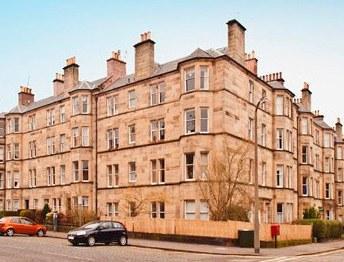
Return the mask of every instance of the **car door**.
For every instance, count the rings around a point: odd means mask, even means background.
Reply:
[[[27,234],[32,235],[30,234],[35,234],[34,229],[33,222],[28,219],[24,218],[20,218],[21,227],[22,227],[23,234]]]
[[[10,223],[11,225],[14,229],[15,233],[19,234],[23,234],[23,228],[20,222],[20,221],[19,217],[12,217]]]
[[[114,230],[113,237],[113,241],[118,241],[123,234],[124,229],[122,225],[122,224],[115,222],[111,223],[113,224],[113,232]]]
[[[112,238],[113,231],[112,224],[111,222],[104,222],[99,226],[101,227],[99,231],[97,233],[97,241],[102,242],[109,242],[113,241]]]

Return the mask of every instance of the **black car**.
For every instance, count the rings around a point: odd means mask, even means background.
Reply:
[[[125,227],[122,223],[114,221],[95,221],[86,224],[78,228],[71,231],[67,233],[67,238],[69,242],[76,246],[81,243],[87,244],[89,246],[93,246],[97,243],[104,243],[106,246],[113,242],[118,242],[122,246],[127,245],[128,240],[128,236],[127,231]]]

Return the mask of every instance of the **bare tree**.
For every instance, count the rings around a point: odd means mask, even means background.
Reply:
[[[248,220],[248,212],[250,204],[252,200],[251,194],[247,185],[250,175],[250,160],[248,157],[249,146],[241,145],[236,148],[232,148],[225,144],[222,152],[214,152],[211,156],[207,171],[204,176],[198,180],[200,190],[203,198],[207,200],[211,219],[216,221],[237,220]]]
[[[125,194],[124,197],[126,204],[124,205],[125,211],[128,215],[128,217],[136,217],[145,214],[149,214],[150,210],[150,203],[153,201],[162,202],[166,202],[167,200],[166,196],[164,192],[152,192],[148,194],[145,194],[145,193],[141,187],[137,188],[132,188],[131,191]]]

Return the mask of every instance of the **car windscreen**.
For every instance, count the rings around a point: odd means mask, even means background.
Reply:
[[[99,227],[100,223],[89,223],[84,225],[80,228],[87,229],[97,229],[95,228]]]

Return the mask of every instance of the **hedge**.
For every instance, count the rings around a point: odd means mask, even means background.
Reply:
[[[304,220],[299,220],[295,222],[297,224],[312,225],[312,232],[313,238],[317,238],[318,241],[324,241],[330,239],[336,239],[341,238],[342,235],[344,231],[343,230],[343,225],[341,222],[332,220],[310,219],[302,219]]]
[[[18,216],[18,211],[0,211],[0,218],[8,216]]]

